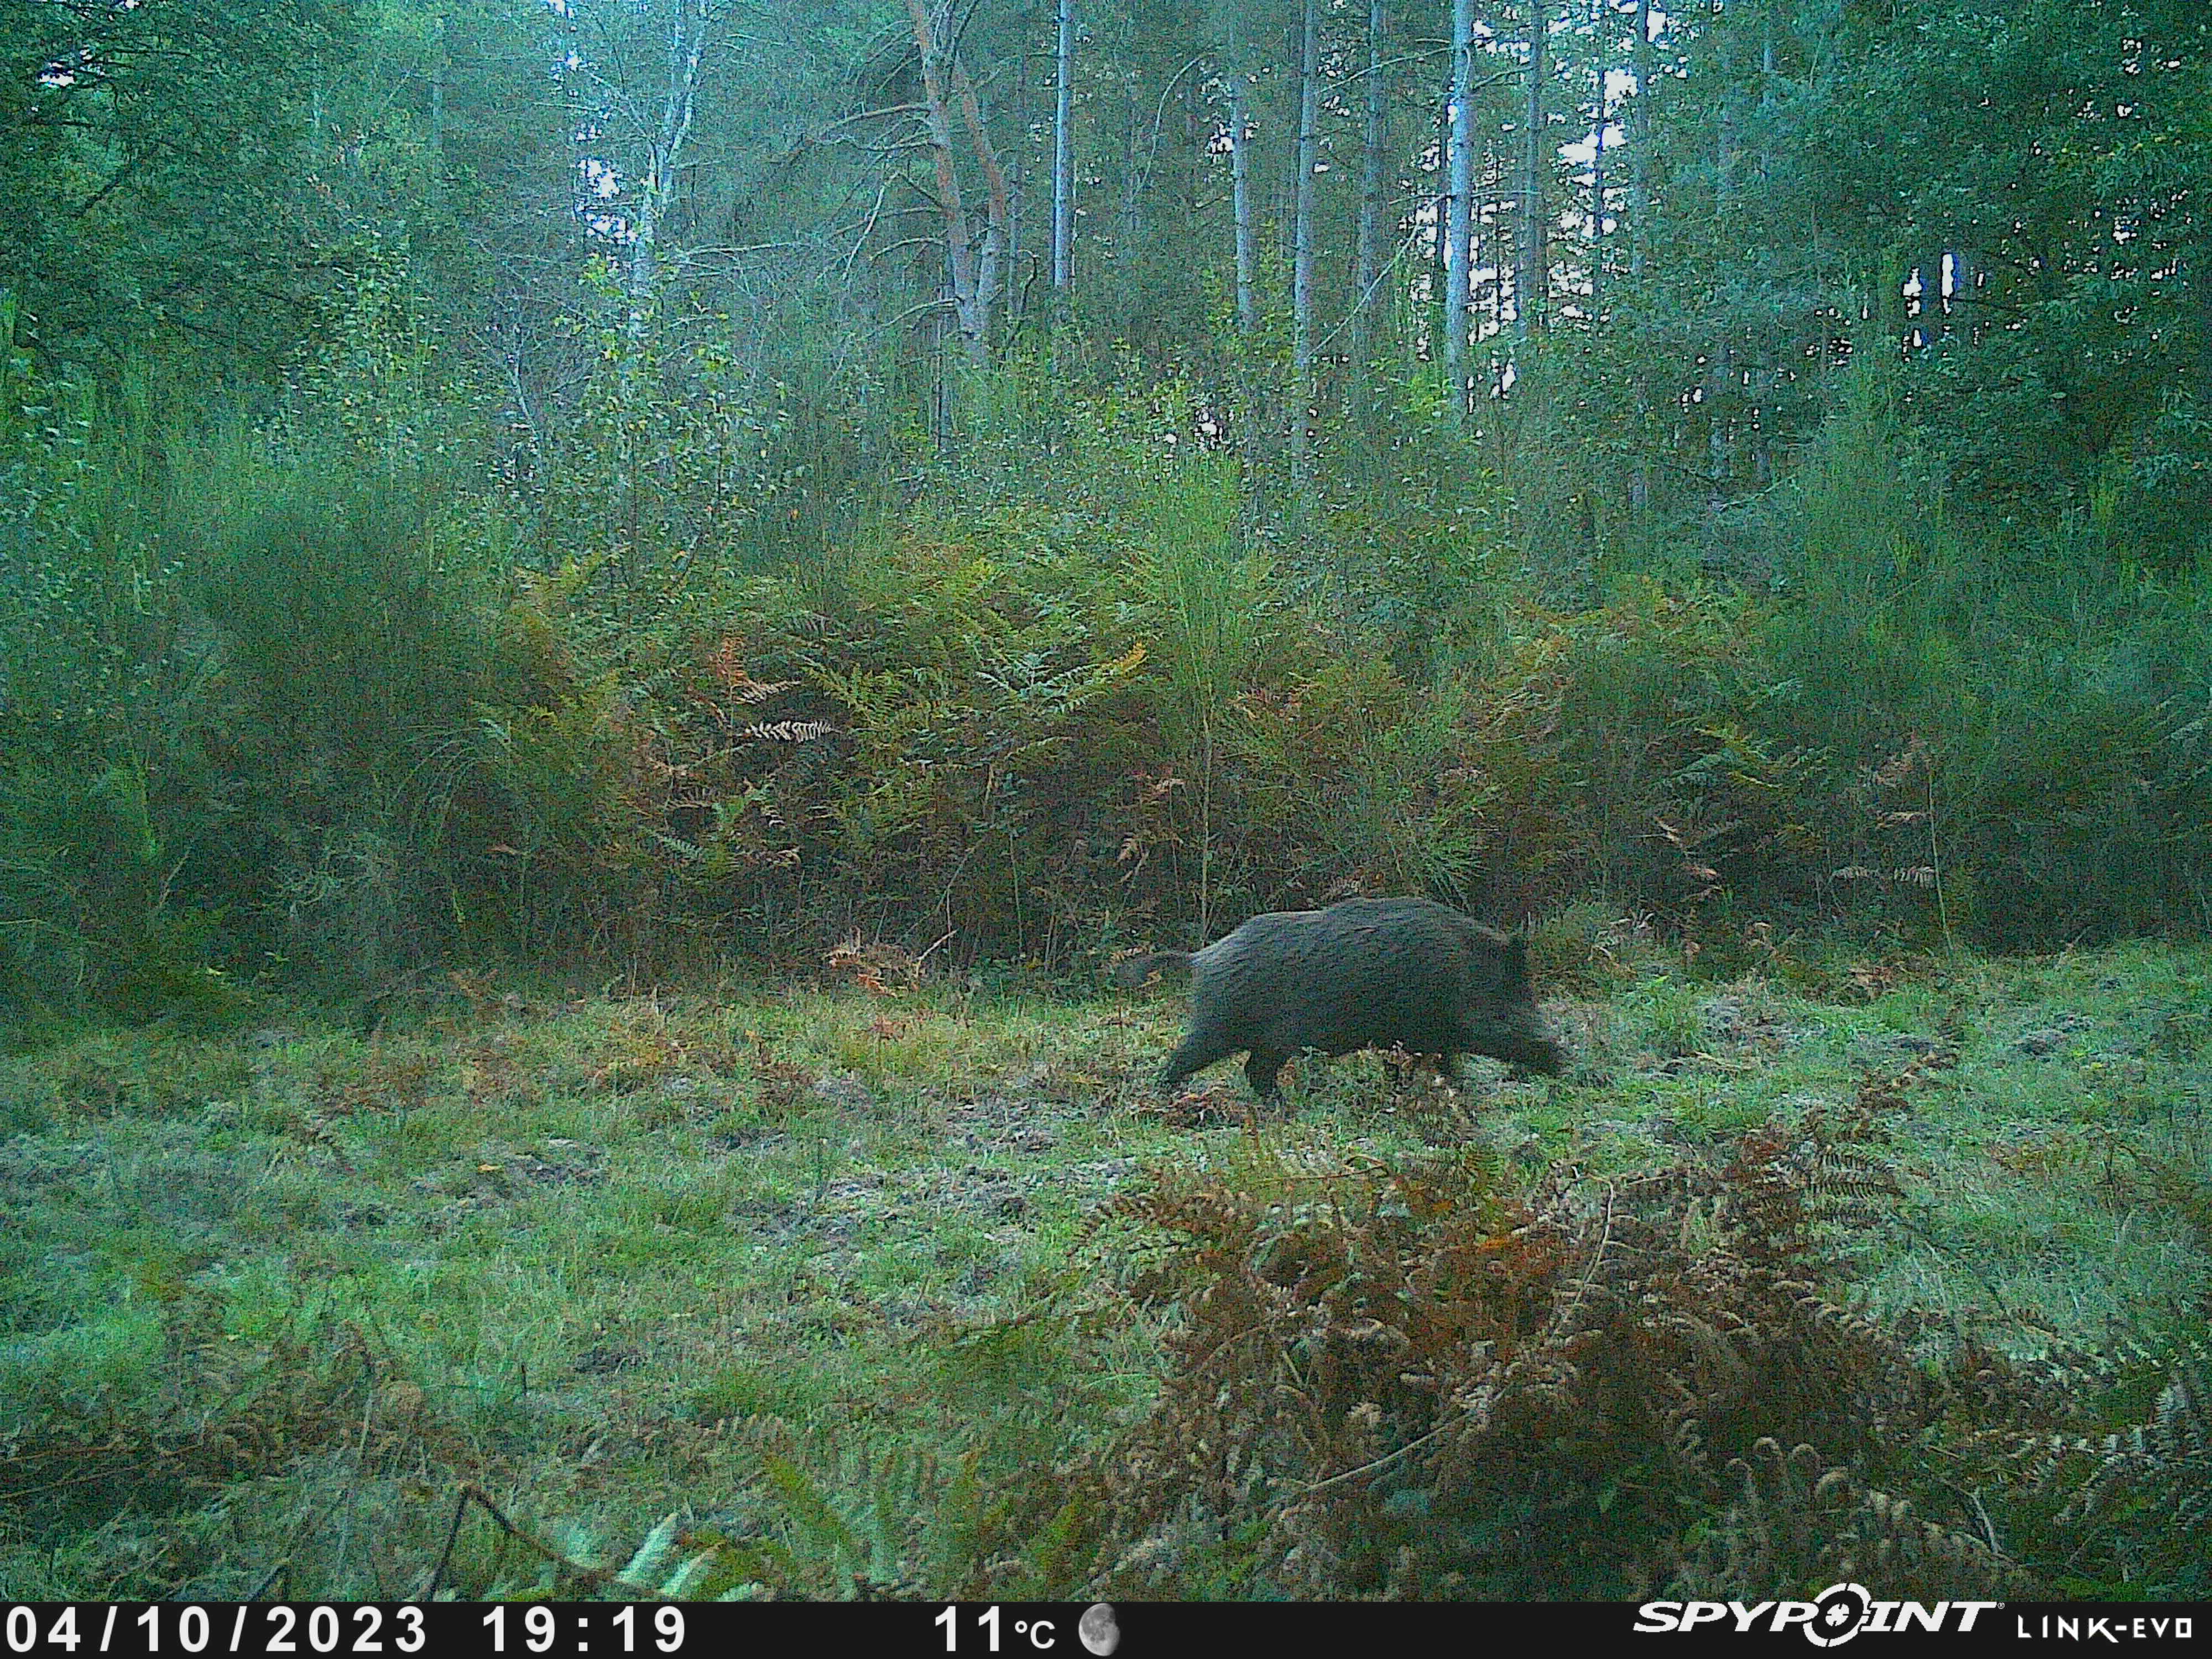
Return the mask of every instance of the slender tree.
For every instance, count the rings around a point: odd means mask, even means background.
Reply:
[[[1549,280],[1549,256],[1544,185],[1548,149],[1544,96],[1547,27],[1547,0],[1530,0],[1530,32],[1524,117],[1525,131],[1519,267],[1516,283],[1516,333],[1523,344],[1532,342],[1541,328]]]
[[[1063,296],[1070,283],[1073,220],[1073,94],[1077,26],[1075,0],[1059,0],[1057,48],[1055,57],[1056,98],[1053,185],[1053,284],[1055,293]]]
[[[650,309],[660,232],[677,188],[683,156],[695,125],[702,70],[715,18],[707,0],[678,0],[672,9],[666,40],[667,72],[657,131],[648,147],[643,174],[638,185],[628,284],[629,334],[634,341],[642,337]]]
[[[1371,0],[1368,32],[1367,100],[1363,174],[1349,345],[1352,375],[1364,401],[1372,352],[1372,322],[1378,304],[1382,272],[1382,220],[1386,155],[1389,140],[1389,87],[1384,60],[1389,18],[1385,0]]]
[[[1021,267],[1024,247],[1029,179],[1028,175],[1030,66],[1025,27],[1023,47],[1016,65],[1014,122],[1018,139],[1006,161],[1008,198],[1006,254],[1009,326],[1018,325],[1024,292]]]
[[[1449,149],[1445,254],[1446,287],[1443,321],[1445,378],[1455,416],[1465,416],[1468,386],[1467,353],[1470,316],[1471,242],[1474,143],[1473,78],[1474,0],[1453,0],[1451,24],[1452,82],[1448,107]]]
[[[921,0],[906,0],[921,57],[927,123],[935,168],[957,329],[970,362],[981,363],[988,357],[990,327],[1007,237],[1007,187],[972,85],[956,52],[947,52],[950,16],[932,20]],[[950,106],[957,104],[969,141],[987,183],[987,214],[981,249],[975,248],[963,197],[952,140]]]
[[[441,13],[434,19],[430,72],[429,133],[430,175],[428,181],[429,196],[434,204],[442,199],[446,163],[447,100],[450,67],[447,41],[447,18]]]
[[[1297,148],[1297,178],[1294,198],[1292,419],[1291,445],[1293,470],[1303,472],[1309,459],[1310,423],[1318,396],[1314,359],[1313,303],[1315,187],[1318,155],[1318,121],[1320,87],[1319,15],[1321,0],[1304,0],[1300,63],[1300,114]]]
[[[1650,240],[1651,101],[1654,91],[1651,76],[1650,0],[1638,0],[1632,45],[1632,62],[1636,95],[1631,106],[1630,269],[1632,276],[1641,277]]]
[[[1138,74],[1133,66],[1122,76],[1122,139],[1121,165],[1122,195],[1116,258],[1125,261],[1133,258],[1142,228],[1144,170],[1139,161],[1142,115]]]
[[[1610,0],[1593,0],[1591,23],[1596,57],[1589,240],[1589,315],[1594,323],[1601,313],[1605,275],[1606,178],[1607,106],[1607,71],[1604,40]]]
[[[1241,332],[1249,339],[1256,327],[1255,247],[1250,186],[1249,84],[1242,32],[1234,0],[1224,7],[1229,100],[1229,138],[1231,168],[1231,198],[1237,314]]]

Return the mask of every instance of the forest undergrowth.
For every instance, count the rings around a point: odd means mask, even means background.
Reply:
[[[616,557],[483,483],[422,438],[421,397],[373,382],[345,430],[186,422],[150,386],[108,398],[19,374],[12,394],[37,415],[14,439],[0,749],[0,1003],[18,1042],[91,1018],[247,1015],[255,992],[312,987],[376,1010],[450,970],[579,954],[643,980],[715,970],[732,957],[806,965],[842,938],[950,963],[1091,971],[1120,949],[1203,942],[1247,915],[1364,892],[1427,891],[1507,922],[1595,894],[1743,967],[1757,921],[1936,949],[2029,947],[2202,928],[2212,859],[2211,633],[2196,585],[2118,571],[2068,532],[2025,559],[1955,525],[1871,368],[1761,511],[1762,572],[1683,568],[1660,541],[1559,562],[1529,550],[1548,532],[1468,452],[1434,441],[1403,486],[1323,495],[1299,525],[1255,522],[1239,460],[1205,441],[1200,400],[1173,380],[1083,392],[1026,360],[975,380],[957,453],[909,449],[912,500],[879,501],[849,538],[797,558]],[[764,483],[745,513],[772,523],[787,498]]]

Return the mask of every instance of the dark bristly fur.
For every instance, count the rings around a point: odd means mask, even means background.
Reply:
[[[1248,1051],[1247,1076],[1261,1096],[1276,1093],[1281,1064],[1304,1048],[1336,1055],[1361,1048],[1400,1046],[1413,1053],[1443,1055],[1449,1077],[1455,1053],[1484,1054],[1547,1074],[1560,1070],[1563,1052],[1545,1031],[1532,997],[1524,939],[1505,936],[1426,898],[1400,897],[1345,902],[1324,910],[1267,913],[1252,918],[1223,939],[1195,953],[1159,952],[1121,964],[1115,975],[1124,986],[1141,983],[1159,968],[1188,964],[1194,978],[1191,1030],[1162,1069],[1161,1085],[1172,1091],[1193,1073],[1237,1051]]]

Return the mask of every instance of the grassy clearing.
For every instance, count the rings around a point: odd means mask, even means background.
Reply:
[[[0,1068],[0,1586],[11,1599],[240,1595],[287,1561],[298,1594],[413,1595],[428,1577],[465,1482],[574,1563],[616,1565],[671,1510],[690,1543],[723,1546],[693,1589],[847,1595],[856,1581],[943,1595],[985,1584],[1073,1592],[1051,1533],[1054,1481],[1152,1407],[1177,1307],[1144,1296],[1144,1261],[1084,1232],[1085,1215],[1159,1168],[1477,1149],[1507,1185],[1605,1181],[1721,1149],[1749,1127],[1871,1104],[1905,1197],[1857,1248],[1856,1304],[1933,1351],[1966,1342],[2023,1357],[2200,1332],[2209,1301],[2212,954],[2141,944],[2051,958],[1878,964],[1773,956],[1759,974],[1699,978],[1655,945],[1591,956],[1554,1014],[1577,1058],[1567,1079],[1523,1084],[1480,1061],[1464,1093],[1393,1085],[1377,1056],[1297,1063],[1289,1121],[1247,1127],[1229,1066],[1201,1103],[1166,1109],[1145,1084],[1180,1029],[1182,1003],[988,995],[937,986],[901,996],[772,986],[614,999],[536,1000],[471,979],[451,1005],[367,1039],[295,1010],[221,1037],[149,1031],[94,1036]],[[441,1580],[471,1591],[551,1582],[541,1559],[472,1510]]]

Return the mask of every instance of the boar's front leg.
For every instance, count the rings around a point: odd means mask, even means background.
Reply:
[[[1233,1047],[1221,1040],[1217,1034],[1195,1030],[1187,1036],[1164,1064],[1158,1080],[1158,1087],[1168,1094],[1176,1091],[1191,1075],[1233,1053]]]
[[[1273,1098],[1279,1094],[1279,1074],[1281,1068],[1290,1056],[1286,1051],[1255,1046],[1249,1053],[1245,1068],[1248,1079],[1256,1092],[1264,1098]]]

